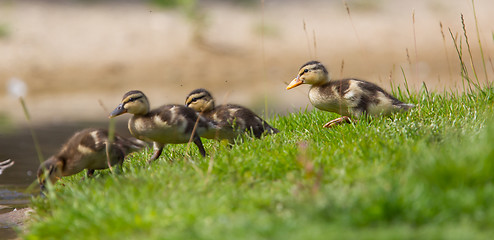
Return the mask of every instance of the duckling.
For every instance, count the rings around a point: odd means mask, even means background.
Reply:
[[[300,67],[297,77],[290,82],[286,89],[288,90],[303,84],[308,84],[312,85],[309,91],[309,99],[312,105],[321,110],[338,113],[341,117],[328,122],[323,127],[329,128],[339,124],[351,121],[350,117],[358,118],[364,115],[376,116],[381,115],[388,116],[395,112],[408,110],[414,107],[414,104],[403,103],[380,87],[372,83],[366,81],[351,78],[339,80],[330,80],[329,74],[324,65],[317,61],[309,61]]]
[[[154,152],[148,163],[154,161],[160,156],[165,145],[170,143],[174,144],[187,143],[192,140],[198,147],[201,155],[204,157],[206,153],[200,137],[213,139],[218,128],[215,124],[201,116],[193,110],[182,105],[165,105],[150,111],[150,105],[148,100],[144,93],[138,90],[133,90],[124,94],[121,102],[108,117],[112,118],[128,112],[134,116],[128,121],[128,127],[131,134],[135,137],[142,140],[153,142]]]
[[[44,190],[47,178],[52,183],[54,183],[63,176],[68,176],[76,174],[87,168],[87,176],[90,177],[93,175],[95,170],[104,169],[108,168],[108,162],[106,152],[106,146],[108,142],[108,131],[103,129],[88,128],[77,132],[66,142],[58,153],[52,156],[42,163],[39,168],[37,173],[38,181],[42,189]],[[114,139],[110,146],[109,152],[111,165],[121,165],[126,155],[132,152],[137,151],[146,146],[145,143],[139,140],[131,138],[126,138],[119,135],[115,134]]]
[[[214,98],[212,96],[207,90],[200,88],[201,89],[196,89],[189,93],[185,102],[186,106],[192,108],[206,118],[217,123],[217,124],[221,129],[218,133],[220,139],[227,139],[231,144],[240,135],[246,132],[252,133],[256,138],[260,138],[263,134],[265,132],[269,134],[274,134],[279,132],[279,130],[271,126],[249,109],[238,105],[230,104],[215,106]]]
[[[2,174],[4,170],[14,165],[15,162],[10,159],[0,162],[0,175]]]

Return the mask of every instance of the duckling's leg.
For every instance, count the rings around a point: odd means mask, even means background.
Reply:
[[[206,156],[206,152],[204,148],[201,140],[199,136],[195,134],[193,142],[196,144],[199,149],[201,155],[204,157]]]
[[[87,169],[87,174],[85,175],[89,178],[93,176],[95,171],[95,169]]]
[[[112,147],[112,152],[110,155],[111,158],[110,161],[111,166],[115,169],[114,173],[119,174],[123,172],[123,164],[125,157],[125,153],[126,151],[124,146],[118,145],[116,145]]]
[[[337,125],[339,125],[345,123],[351,123],[351,119],[350,118],[346,116],[343,116],[341,117],[330,121],[324,125],[322,126],[325,128],[331,128]]]
[[[150,163],[157,159],[161,154],[163,150],[164,146],[165,145],[160,143],[154,142],[153,144],[154,152],[152,156],[148,161],[148,163]]]

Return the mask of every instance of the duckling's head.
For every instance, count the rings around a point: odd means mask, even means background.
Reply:
[[[211,94],[206,90],[202,88],[194,90],[187,96],[185,103],[186,106],[191,108],[198,112],[207,112],[213,110],[215,106],[214,100]]]
[[[320,85],[325,83],[329,81],[329,76],[328,72],[322,63],[315,61],[311,61],[304,64],[300,69],[296,78],[292,80],[288,86],[287,85],[287,90],[303,84]]]
[[[143,115],[148,113],[150,108],[148,100],[144,93],[138,90],[133,90],[128,92],[124,95],[120,104],[111,112],[109,117],[112,118],[120,115],[126,113],[130,113],[136,115]]]
[[[63,161],[60,160],[52,156],[48,159],[42,163],[38,169],[37,176],[40,185],[42,191],[43,189],[44,191],[47,180],[52,184],[62,177]]]

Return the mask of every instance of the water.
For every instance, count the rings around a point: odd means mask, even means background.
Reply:
[[[0,233],[1,239],[17,239],[17,233],[15,229],[18,225],[14,222],[18,222],[14,219],[11,219],[11,215],[8,213],[15,213],[12,211],[17,211],[20,209],[26,208],[28,205],[32,195],[39,193],[39,191],[35,191],[31,193],[26,193],[26,188],[29,186],[23,185],[2,185],[0,188]],[[23,213],[19,213],[18,215],[23,215]]]
[[[27,127],[19,128],[0,129],[0,161],[11,159],[16,163],[11,167],[6,169],[0,176],[0,236],[4,239],[14,239],[17,235],[14,229],[15,225],[7,224],[3,221],[1,216],[14,210],[28,207],[31,197],[39,194],[39,188],[37,184],[36,175],[37,169],[40,163],[38,159],[36,151],[30,131]],[[34,129],[43,155],[45,159],[58,151],[65,141],[69,139],[71,135],[77,131],[88,127],[107,128],[109,122],[72,122],[68,123],[37,126]],[[116,132],[125,136],[129,136],[125,121],[116,122]]]

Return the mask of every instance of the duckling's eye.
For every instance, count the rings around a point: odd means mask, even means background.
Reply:
[[[125,102],[125,103],[132,102],[133,102],[143,97],[141,96],[137,96],[135,97],[129,97]]]
[[[198,100],[202,98],[203,97],[196,97],[192,99],[190,103],[196,102]]]
[[[310,70],[306,69],[303,69],[305,70],[302,72],[306,73]]]

